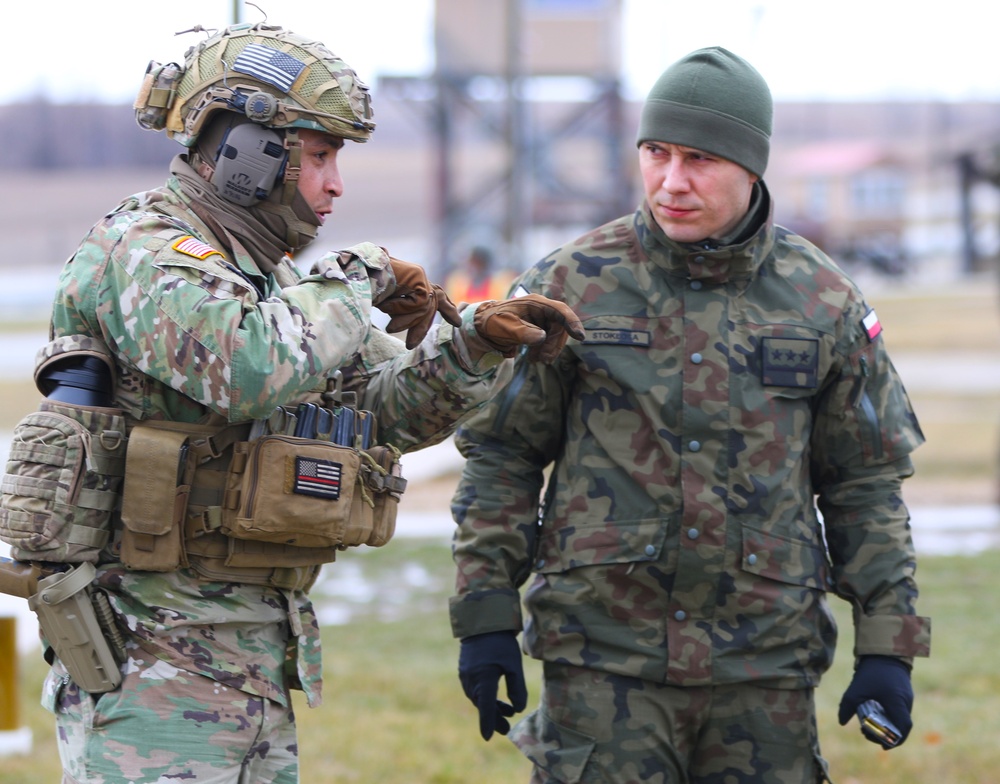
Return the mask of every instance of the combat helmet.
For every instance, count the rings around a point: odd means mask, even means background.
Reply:
[[[320,43],[275,26],[262,23],[240,23],[226,28],[186,50],[184,64],[150,62],[134,106],[138,125],[150,130],[162,130],[186,147],[193,146],[209,118],[219,111],[242,113],[253,122],[272,129],[308,128],[361,142],[368,141],[374,128],[368,88],[348,65]]]

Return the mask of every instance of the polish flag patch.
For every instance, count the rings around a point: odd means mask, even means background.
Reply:
[[[211,255],[216,254],[222,256],[223,254],[209,245],[198,240],[192,236],[187,235],[180,238],[173,243],[171,247],[175,250],[183,254],[202,260]]]
[[[871,343],[882,332],[882,326],[878,318],[874,309],[871,309],[862,320],[862,325]]]

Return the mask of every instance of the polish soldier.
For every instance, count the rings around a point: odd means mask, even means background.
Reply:
[[[457,590],[450,609],[454,633],[461,641],[459,672],[465,692],[478,708],[482,736],[505,732],[534,764],[533,782],[815,784],[827,778],[816,729],[813,692],[833,660],[837,631],[826,600],[832,593],[853,607],[855,671],[838,711],[842,725],[860,714],[869,737],[889,749],[904,740],[911,727],[911,662],[929,651],[930,621],[916,614],[915,558],[900,484],[913,472],[910,454],[924,439],[885,346],[878,318],[857,287],[822,250],[772,222],[772,200],[764,181],[772,122],[771,94],[761,75],[742,58],[716,46],[691,53],[664,71],[642,107],[637,143],[645,199],[635,212],[593,230],[550,254],[518,280],[523,290],[565,301],[581,319],[586,338],[567,343],[553,364],[520,363],[510,384],[490,405],[461,425],[455,441],[468,460],[453,501]],[[538,708],[511,729],[508,719],[528,704],[517,635],[523,631],[523,650],[543,663],[543,685]]]

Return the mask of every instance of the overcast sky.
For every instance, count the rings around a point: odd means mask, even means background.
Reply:
[[[763,73],[777,99],[891,99],[1000,100],[1000,59],[997,38],[1000,27],[1000,5],[990,0],[952,0],[934,4],[900,0],[623,0],[623,73],[626,95],[641,98],[666,66],[690,50],[718,43],[747,58]],[[220,28],[232,20],[233,0],[177,0],[154,4],[123,0],[70,0],[58,3],[34,2],[10,3],[5,10],[4,78],[0,87],[0,103],[42,95],[56,101],[87,100],[131,102],[150,58],[165,62],[181,59],[186,48],[198,40],[194,34],[178,37],[173,34],[196,24]],[[433,69],[433,0],[258,0],[271,22],[323,41],[373,85],[380,73],[429,75]],[[250,22],[260,17],[255,8],[243,5],[242,18]]]

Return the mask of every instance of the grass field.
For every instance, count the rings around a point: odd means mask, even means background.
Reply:
[[[529,765],[503,737],[486,743],[479,738],[474,710],[462,693],[456,675],[458,644],[451,638],[446,612],[453,574],[447,541],[397,538],[386,548],[346,553],[326,574],[339,570],[369,592],[352,600],[348,622],[324,627],[325,704],[313,711],[298,703],[303,782],[310,784],[509,784],[528,781]],[[920,612],[934,618],[932,658],[918,661],[914,676],[917,695],[914,730],[903,748],[887,753],[864,741],[854,723],[843,729],[836,724],[836,706],[850,678],[852,635],[847,607],[833,601],[842,632],[838,657],[817,695],[823,749],[836,784],[991,784],[1000,780],[1000,670],[993,659],[1000,647],[1000,628],[989,609],[1000,602],[1000,550],[965,556],[921,556],[918,576],[921,584]],[[906,486],[923,502],[990,503],[996,499],[1000,397],[994,389],[983,393],[971,386],[947,393],[910,391],[928,441],[916,454],[917,476]],[[882,289],[871,297],[884,324],[891,352],[920,355],[931,362],[956,350],[1000,356],[1000,321],[994,280],[930,290]],[[31,757],[11,757],[0,764],[0,784],[50,784],[60,777],[51,719],[38,705],[39,685],[46,667],[36,654],[22,660],[22,721],[35,735]],[[37,398],[29,382],[0,381],[0,429],[8,429]],[[434,486],[409,489],[403,503],[445,510],[453,478],[445,478]],[[531,700],[538,698],[538,664],[526,661]]]
[[[370,601],[359,602],[350,623],[324,628],[325,703],[312,711],[297,701],[303,784],[511,784],[528,780],[530,766],[504,737],[484,743],[478,735],[476,714],[462,693],[456,676],[457,646],[448,629],[446,601],[450,588],[451,563],[446,541],[398,539],[385,549],[349,554],[364,580],[375,588]],[[836,662],[817,693],[822,746],[836,784],[995,784],[1000,753],[994,740],[1000,733],[1000,671],[995,665],[995,651],[1000,649],[1000,626],[982,611],[1000,602],[1000,551],[971,556],[927,557],[920,562],[921,610],[934,618],[933,657],[919,661],[915,670],[915,726],[905,746],[887,753],[862,739],[855,723],[842,728],[836,722],[837,704],[850,676],[852,635],[846,605],[833,603],[843,633]],[[49,784],[59,780],[60,771],[50,717],[36,703],[44,665],[35,655],[23,662],[23,718],[35,737],[32,757],[10,757],[0,767],[2,784]],[[400,604],[397,584],[401,571],[417,564],[432,578]],[[372,617],[371,606],[382,595],[393,595],[398,619],[387,621]],[[538,666],[529,659],[527,673],[531,701],[538,697]]]

